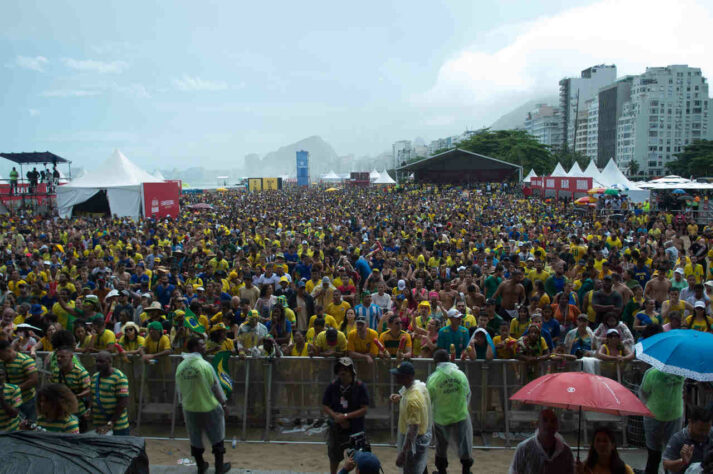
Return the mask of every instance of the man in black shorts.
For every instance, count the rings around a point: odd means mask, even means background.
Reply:
[[[329,428],[327,432],[327,439],[328,455],[330,462],[330,470],[332,474],[336,474],[339,464],[343,459],[345,449],[349,447],[350,436],[354,434],[364,432],[365,426],[364,422],[369,403],[368,392],[365,384],[357,379],[353,361],[347,357],[338,358],[334,368],[335,379],[327,388],[323,397],[323,410],[329,417]]]

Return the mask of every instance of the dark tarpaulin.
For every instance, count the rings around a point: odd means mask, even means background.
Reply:
[[[49,164],[62,163],[67,163],[70,161],[47,151],[45,152],[34,152],[12,153],[0,153],[0,156],[18,164],[51,163]]]
[[[145,442],[143,438],[133,437],[64,434],[30,431],[21,431],[0,435],[0,473],[36,473],[47,474],[104,473],[121,474],[125,473],[140,474],[149,473],[149,462],[145,450]]]

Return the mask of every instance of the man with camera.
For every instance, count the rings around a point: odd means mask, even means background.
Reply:
[[[328,455],[330,462],[330,470],[332,474],[336,474],[339,463],[344,459],[344,450],[349,447],[359,449],[368,448],[364,434],[365,424],[364,422],[369,403],[368,392],[365,384],[357,379],[353,361],[347,357],[338,358],[334,368],[335,379],[327,388],[323,397],[323,410],[329,417],[329,428],[327,434]],[[354,440],[361,441],[352,446]]]
[[[345,463],[339,473],[340,474],[346,474],[356,468],[355,473],[358,474],[381,474],[381,465],[379,459],[371,452],[351,450],[347,450]]]

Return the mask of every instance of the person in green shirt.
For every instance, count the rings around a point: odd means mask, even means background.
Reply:
[[[654,417],[644,417],[644,426],[646,445],[648,453],[647,464],[645,472],[658,472],[663,450],[671,436],[681,430],[682,426],[683,406],[683,388],[685,377],[677,375],[668,374],[652,367],[645,372],[640,387],[640,396]]]
[[[202,437],[204,431],[212,446],[212,451],[215,457],[215,472],[219,474],[227,472],[231,469],[231,463],[223,463],[225,450],[224,444],[225,432],[225,414],[227,409],[226,398],[213,367],[203,358],[206,353],[205,339],[193,337],[186,344],[187,352],[182,355],[184,360],[177,366],[175,378],[176,385],[183,408],[184,417],[189,435],[191,448],[191,454],[196,460],[199,473],[206,472],[209,464],[203,459],[204,451]]]
[[[19,409],[22,404],[22,397],[20,388],[17,385],[6,382],[6,374],[4,370],[0,368],[0,432],[13,432],[19,429],[20,422]]]
[[[9,174],[10,181],[10,185],[11,189],[10,190],[11,194],[16,194],[17,192],[17,186],[19,174],[15,167],[13,167]]]
[[[473,429],[468,407],[471,394],[468,379],[456,364],[449,362],[449,353],[443,349],[439,349],[432,355],[437,368],[429,377],[426,383],[432,404],[436,447],[435,464],[439,474],[447,473],[448,461],[447,457],[449,438],[453,438],[462,466],[462,473],[468,473],[473,463],[472,454]]]

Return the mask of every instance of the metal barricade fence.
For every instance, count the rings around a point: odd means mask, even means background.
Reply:
[[[324,431],[318,427],[324,418],[322,412],[322,396],[327,386],[334,378],[334,358],[286,357],[274,359],[258,358],[242,359],[234,355],[229,361],[228,372],[234,385],[229,401],[227,430],[240,433],[241,440],[282,441],[304,441],[306,437]],[[504,438],[506,446],[511,446],[514,431],[532,432],[539,411],[537,407],[509,401],[509,397],[530,381],[546,373],[583,370],[580,361],[561,362],[549,361],[532,366],[515,360],[456,361],[469,381],[471,390],[470,409],[475,436],[480,436],[482,446],[489,446],[489,436],[495,435]],[[175,370],[182,360],[181,355],[169,355],[153,363],[146,363],[138,356],[114,356],[114,366],[127,376],[130,391],[129,415],[136,434],[142,434],[142,427],[149,422],[153,431],[170,423],[170,437],[176,437],[176,424],[183,425],[183,416],[175,387]],[[398,365],[395,359],[378,359],[370,363],[360,360],[354,361],[358,378],[368,386],[370,405],[366,417],[367,433],[381,442],[395,443],[399,412],[389,401],[389,395],[400,390],[388,370]],[[619,366],[607,367],[601,374],[614,378],[636,394],[647,365],[637,361]],[[629,437],[634,445],[643,437],[640,418],[619,419],[624,441]],[[431,359],[413,359],[417,379],[425,382],[436,367]],[[578,420],[573,411],[561,419],[561,431],[576,430]],[[77,354],[80,361],[91,375],[95,372],[95,355]],[[48,383],[49,373],[46,367],[41,370],[40,384]],[[38,353],[38,361],[42,367],[48,353]],[[584,418],[583,424],[608,421]]]

